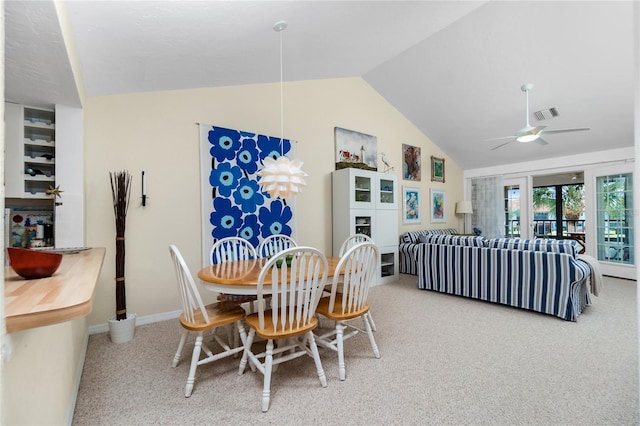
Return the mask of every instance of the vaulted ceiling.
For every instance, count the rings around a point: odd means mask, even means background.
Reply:
[[[361,76],[464,169],[486,167],[633,146],[634,94],[635,77],[634,66],[634,27],[637,14],[631,1],[261,1],[65,1],[56,6],[52,0],[38,1],[5,1],[5,100],[34,105],[81,105],[75,82],[80,82],[87,96],[261,83],[279,81],[279,35],[271,28],[276,21],[287,20],[288,28],[282,33],[285,81]],[[544,136],[549,145],[513,142],[495,150],[491,149],[509,140],[485,141],[490,138],[512,135],[526,123],[525,96],[519,86],[531,82],[529,122],[534,126],[547,125],[549,129],[590,127],[589,131]],[[558,115],[539,122],[533,112],[555,108]],[[81,75],[74,78],[69,58],[77,58]]]

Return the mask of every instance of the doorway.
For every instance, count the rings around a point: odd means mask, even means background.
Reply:
[[[588,170],[585,174],[585,180],[587,184],[585,196],[587,200],[593,200],[593,206],[587,206],[588,218],[586,225],[586,234],[594,238],[587,238],[587,252],[599,261],[601,272],[606,275],[633,280],[637,279],[635,258],[634,201],[633,162],[626,162],[615,165],[598,167]]]
[[[584,172],[580,170],[544,175],[537,175],[532,177],[531,184],[531,238],[572,239],[577,241],[582,254],[586,251],[585,241],[587,237],[585,226],[587,214],[586,210]]]
[[[524,178],[516,178],[504,179],[504,201],[505,225],[504,236],[512,238],[532,238],[531,227],[531,221],[529,218],[529,213],[531,209],[529,185],[529,179]]]
[[[610,268],[616,266],[633,265],[635,256],[634,237],[633,198],[633,184],[632,173],[616,173],[606,175],[596,176],[596,185],[595,189],[597,206],[596,211],[596,256],[599,261],[608,263]]]
[[[572,239],[578,242],[580,254],[586,252],[586,235],[585,224],[586,210],[584,174],[581,170],[554,175],[533,177],[533,189],[532,193],[534,237],[539,238],[564,239]]]

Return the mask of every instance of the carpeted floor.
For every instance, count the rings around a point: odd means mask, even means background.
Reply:
[[[574,425],[638,425],[638,358],[636,282],[607,277],[599,295],[575,323],[533,312],[417,289],[414,276],[401,275],[401,281],[372,288],[369,299],[378,330],[375,334],[382,358],[374,359],[366,335],[357,336],[346,343],[347,381],[338,381],[337,354],[321,348],[322,361],[330,385],[321,389],[312,359],[305,357],[283,364],[273,376],[270,412],[261,413],[262,374],[248,371],[242,376],[237,375],[238,360],[233,358],[199,367],[192,397],[183,397],[192,346],[188,344],[178,368],[170,367],[181,329],[177,319],[138,327],[133,341],[120,345],[111,343],[107,334],[91,335],[73,421],[73,425],[304,424],[356,425],[373,424]]]

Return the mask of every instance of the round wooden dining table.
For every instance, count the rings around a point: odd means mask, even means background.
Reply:
[[[198,277],[200,278],[207,289],[221,293],[239,295],[256,295],[259,275],[262,269],[266,264],[269,259],[263,258],[235,261],[216,264],[202,268],[198,273]],[[327,277],[328,279],[333,277],[336,267],[340,261],[340,257],[327,256],[328,266]],[[268,273],[264,282],[265,286],[270,285],[271,277]]]

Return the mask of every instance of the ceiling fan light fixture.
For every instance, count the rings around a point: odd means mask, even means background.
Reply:
[[[539,138],[539,134],[527,134],[516,137],[516,140],[523,143],[532,142]]]

